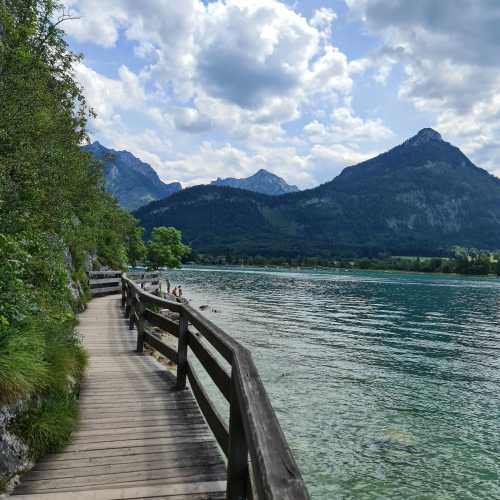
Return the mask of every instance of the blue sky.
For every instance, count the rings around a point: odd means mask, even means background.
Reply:
[[[85,55],[74,71],[98,117],[89,124],[90,137],[113,149],[126,149],[153,166],[165,182],[179,181],[186,185],[205,183],[218,177],[245,177],[263,167],[304,188],[333,179],[343,168],[380,153],[431,125],[446,139],[460,147],[478,165],[500,176],[500,75],[499,42],[500,2],[489,0],[437,2],[433,0],[286,0],[182,0],[65,0],[66,9],[79,18],[65,24],[70,47]]]

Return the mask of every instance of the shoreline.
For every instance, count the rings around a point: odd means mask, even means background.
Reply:
[[[191,263],[187,264],[183,264],[181,268],[164,271],[167,272],[178,271],[186,269],[195,269],[202,268],[223,270],[224,268],[241,269],[247,269],[266,270],[273,271],[277,270],[294,271],[308,271],[312,270],[331,271],[343,271],[382,272],[389,273],[393,272],[416,275],[426,275],[424,274],[443,276],[454,276],[462,278],[500,278],[500,275],[494,273],[484,274],[477,274],[436,271],[423,271],[396,269],[370,268],[348,267],[320,266],[262,265],[230,264],[216,264]]]

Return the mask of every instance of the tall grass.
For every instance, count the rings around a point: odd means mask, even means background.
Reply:
[[[38,405],[34,406],[20,417],[13,426],[12,430],[18,435],[28,444],[32,457],[36,460],[48,452],[53,452],[61,450],[68,441],[78,422],[78,401],[73,393],[53,392]]]

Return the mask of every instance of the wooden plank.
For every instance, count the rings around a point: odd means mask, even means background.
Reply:
[[[87,274],[92,278],[100,276],[116,276],[121,277],[122,273],[121,271],[111,270],[107,270],[109,271],[89,271]]]
[[[120,463],[107,463],[104,468],[102,464],[81,466],[71,468],[44,470],[36,470],[29,473],[24,476],[24,481],[51,480],[70,478],[76,478],[88,476],[98,476],[106,474],[131,473],[144,471],[172,469],[182,469],[190,467],[217,465],[225,465],[220,455],[213,453],[208,455],[170,456],[167,461],[161,456],[146,456],[140,461]]]
[[[109,456],[84,457],[71,459],[67,458],[63,460],[52,460],[48,462],[37,464],[36,471],[59,469],[65,469],[88,466],[95,466],[99,465],[104,466],[112,464],[137,462],[146,461],[169,461],[170,457],[211,456],[221,457],[219,451],[215,450],[212,441],[205,443],[197,443],[183,449],[181,456],[178,449],[158,449],[158,451],[151,451],[147,449],[143,452],[125,454],[121,453]]]
[[[177,389],[185,389],[186,385],[187,367],[188,334],[188,322],[184,314],[182,312],[179,321],[178,339],[177,362],[177,381],[176,385]]]
[[[221,449],[227,454],[228,446],[228,428],[218,411],[208,397],[193,369],[191,364],[188,361],[187,366],[187,374],[191,388],[201,410]]]
[[[237,352],[233,364],[232,376],[235,382],[235,389],[245,431],[246,440],[249,448],[254,475],[253,480],[258,498],[269,498],[269,493],[273,492],[273,497],[285,500],[308,500],[309,496],[297,465],[290,449],[287,444],[283,433],[264,388],[257,370],[249,353],[244,350]]]
[[[197,328],[220,354],[231,364],[234,350],[240,347],[238,343],[212,322],[206,318],[198,311],[185,303],[184,307],[188,320]]]
[[[189,423],[182,425],[166,427],[162,426],[155,428],[148,427],[144,428],[140,427],[133,430],[127,429],[126,432],[104,433],[93,431],[82,435],[78,430],[73,437],[72,442],[73,445],[84,444],[114,442],[122,440],[143,439],[165,438],[194,435],[206,435],[209,431],[204,422],[200,424],[193,424]]]
[[[63,490],[75,491],[79,489],[84,490],[89,488],[89,486],[98,486],[118,484],[124,485],[136,482],[147,483],[148,481],[161,479],[163,484],[168,484],[189,481],[204,481],[208,480],[213,476],[217,477],[218,473],[222,478],[225,473],[225,467],[221,465],[216,465],[210,464],[206,466],[200,465],[195,467],[179,468],[162,468],[143,471],[115,473],[104,473],[99,475],[79,477],[30,481],[23,482],[17,489],[21,492],[31,493],[36,488],[37,491],[44,492]]]
[[[108,276],[110,277],[100,278],[90,278],[89,281],[90,286],[98,284],[106,283],[110,283],[117,284],[121,286],[121,279],[118,275],[118,277]]]
[[[140,295],[141,301],[146,305],[156,305],[162,308],[168,309],[174,312],[178,312],[180,313],[183,309],[183,305],[180,303],[161,298],[151,294],[137,286],[131,279],[125,278],[125,280],[129,288]]]
[[[163,342],[162,342],[160,338],[154,335],[150,332],[144,331],[144,342],[155,349],[161,354],[171,360],[172,362],[177,363],[178,357],[177,352]]]
[[[199,438],[195,436],[192,440],[188,440],[184,442],[180,442],[137,444],[126,447],[110,448],[95,450],[69,451],[65,450],[58,453],[48,455],[39,462],[42,464],[52,463],[56,464],[66,460],[91,458],[92,459],[101,457],[132,456],[139,454],[157,453],[168,453],[175,452],[183,454],[185,452],[190,450],[194,447],[199,450],[204,450],[207,446],[214,450],[218,450],[213,437],[209,439],[205,437]]]
[[[76,439],[86,436],[109,436],[113,437],[125,434],[130,437],[136,432],[145,434],[157,431],[159,436],[164,429],[175,430],[187,426],[195,428],[201,426],[205,427],[205,422],[200,418],[196,418],[194,419],[186,419],[175,421],[172,420],[159,422],[158,423],[154,422],[147,425],[141,424],[139,425],[134,422],[127,426],[119,426],[115,423],[115,427],[108,427],[102,428],[93,426],[85,428],[81,428],[76,431],[74,435]]]
[[[225,481],[206,481],[204,482],[178,483],[176,484],[119,488],[98,489],[86,492],[70,493],[72,492],[56,492],[36,495],[21,495],[17,496],[16,500],[118,500],[148,498],[162,497],[171,498],[175,500],[174,496],[187,495],[207,494],[225,492]]]
[[[106,287],[94,288],[90,289],[92,296],[105,293],[112,293],[120,291],[120,286],[114,286],[110,287]]]
[[[246,439],[241,411],[237,395],[237,389],[235,379],[231,379],[231,395],[230,414],[229,431],[228,456],[227,498],[244,498],[251,497],[248,493],[250,482],[248,462],[248,447]]]
[[[122,319],[120,308],[121,297],[94,299],[87,310],[80,318],[80,332],[90,355],[88,371],[80,393],[80,425],[71,442],[61,453],[50,454],[36,465],[31,473],[25,476],[15,494],[32,493],[36,497],[47,494],[52,500],[60,491],[80,499],[90,491],[115,490],[126,499],[128,495],[119,488],[135,486],[168,486],[168,495],[156,498],[190,497],[187,493],[175,492],[175,485],[195,483],[225,479],[225,465],[221,454],[192,393],[188,391],[174,391],[176,377],[149,356],[138,355],[133,351],[136,333],[128,329],[128,321]],[[132,315],[142,303],[130,300],[135,296],[142,296],[132,287],[128,299],[132,306]],[[134,500],[145,498],[136,494]],[[216,495],[220,498],[223,492],[219,490]],[[140,317],[134,322],[140,324]]]
[[[146,308],[144,312],[144,317],[147,322],[154,326],[158,327],[167,332],[177,337],[178,337],[178,330],[179,326],[178,322],[171,320],[160,314],[154,312]]]
[[[228,402],[230,401],[230,376],[226,369],[219,363],[196,336],[193,332],[188,331],[188,346],[196,356]]]
[[[171,444],[176,443],[181,444],[191,442],[197,439],[203,441],[213,441],[212,435],[205,433],[200,435],[174,436],[145,439],[132,439],[112,442],[98,443],[88,443],[70,444],[64,449],[67,451],[77,451],[100,450],[124,448],[128,448],[134,446],[145,446],[157,444]]]

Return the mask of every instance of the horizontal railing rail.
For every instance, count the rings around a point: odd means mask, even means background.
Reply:
[[[121,278],[123,273],[120,271],[107,270],[105,271],[89,271],[88,274],[90,292],[92,296],[120,293],[122,287]],[[150,291],[154,291],[159,288],[160,280],[159,273],[155,272],[133,272],[128,274],[136,283],[143,284],[147,284],[151,287]]]
[[[274,412],[250,352],[199,312],[187,304],[175,298],[161,298],[141,288],[149,277],[128,273],[121,276],[122,306],[129,321],[129,328],[137,328],[137,352],[143,352],[145,344],[176,364],[177,390],[185,389],[187,380],[210,429],[227,458],[227,496],[229,500],[253,498],[260,500],[297,500],[309,498],[303,479]],[[211,400],[191,361],[192,355],[199,362],[229,405],[229,418],[227,423],[216,406]],[[168,345],[149,326],[155,327],[174,336],[177,343],[177,350]],[[168,318],[158,312],[157,308],[168,309],[176,318]],[[222,357],[215,355],[214,350]]]

